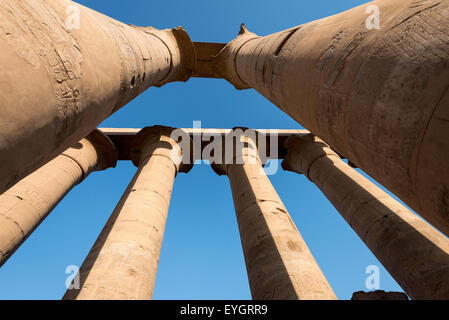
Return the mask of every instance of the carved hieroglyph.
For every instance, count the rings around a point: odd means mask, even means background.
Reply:
[[[345,12],[263,37],[250,32],[243,27],[238,37],[229,43],[211,63],[215,64],[213,77],[224,76],[237,88],[254,88],[306,128],[324,140],[335,150],[385,186],[437,228],[449,236],[449,41],[449,0],[378,0],[352,9]],[[367,27],[373,8],[379,13],[379,29]]]

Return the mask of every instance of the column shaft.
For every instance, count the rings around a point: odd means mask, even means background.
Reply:
[[[63,299],[97,300],[124,299],[151,300],[155,281],[162,242],[174,180],[177,173],[178,167],[170,157],[170,151],[175,142],[169,138],[169,134],[150,134],[141,147],[138,156],[138,170],[123,195],[80,269],[80,274],[81,289],[69,289]]]
[[[108,168],[115,165],[117,158],[114,146],[100,131],[96,130],[73,147],[68,149],[45,165],[21,180],[0,196],[0,265],[4,264],[14,252],[38,226],[71,189],[87,177],[91,172]]]
[[[291,218],[289,214],[265,173],[258,157],[244,156],[243,164],[230,164],[226,166],[213,165],[215,171],[222,174],[226,173],[229,179],[231,187],[250,286],[253,299],[292,299],[309,299],[314,300],[337,299],[326,279]],[[252,152],[242,152],[247,155]]]
[[[305,174],[313,182],[318,186],[343,217],[409,296],[414,299],[449,299],[449,240],[420,218],[391,197],[362,175],[348,165],[320,139],[309,135],[301,137],[291,137],[286,144],[289,149],[288,154],[283,164],[285,169]]]
[[[449,135],[449,74],[447,70],[449,62],[449,1],[392,0],[377,0],[335,15],[262,37],[243,29],[237,38],[229,43],[217,57],[218,65],[212,70],[222,70],[222,74],[238,88],[254,88],[307,129],[326,141],[333,149],[373,177],[442,232],[449,236]]]
[[[160,30],[150,27],[138,27],[125,24],[71,1],[65,0],[42,1],[38,0],[0,0],[0,70],[0,153],[0,192],[4,191],[16,182],[47,162],[91,132],[106,118],[151,86],[160,86],[173,81],[186,81],[190,76],[195,60],[194,48],[184,28]]]

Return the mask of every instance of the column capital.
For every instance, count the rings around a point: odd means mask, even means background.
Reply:
[[[163,156],[171,159],[176,168],[176,172],[181,172],[188,173],[193,166],[192,159],[186,155],[190,154],[191,146],[191,140],[189,135],[182,135],[182,139],[189,139],[188,143],[189,153],[182,149],[188,146],[186,144],[184,140],[183,146],[180,145],[179,135],[171,135],[177,128],[157,125],[149,127],[145,127],[135,136],[134,145],[131,151],[131,158],[134,165],[138,167],[141,162],[153,155]]]
[[[310,133],[303,135],[293,135],[286,140],[284,146],[288,151],[286,156],[281,165],[284,170],[291,171],[302,174],[308,175],[310,168],[317,159],[327,156],[334,156],[340,158],[338,154],[332,150],[328,144],[319,138]]]
[[[115,167],[118,159],[117,152],[113,143],[106,135],[96,128],[91,133],[74,145],[63,152],[62,155],[70,158],[79,165],[83,172],[83,179],[91,172],[105,170],[111,167]]]
[[[28,237],[51,212],[70,190],[86,178],[91,172],[103,170],[116,165],[117,157],[114,146],[107,136],[98,130],[94,130],[87,137],[82,139],[64,152],[18,182],[0,196],[0,267],[4,264]]]
[[[216,174],[221,175],[227,175],[228,169],[230,165],[239,165],[257,163],[263,167],[266,164],[262,162],[260,157],[257,143],[258,135],[257,131],[246,127],[234,127],[225,137],[223,141],[221,163],[212,162],[211,167]],[[232,155],[226,154],[232,151]],[[235,144],[238,140],[239,144]],[[230,142],[232,146],[229,146]]]

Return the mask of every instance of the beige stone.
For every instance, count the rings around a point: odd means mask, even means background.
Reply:
[[[379,0],[362,5],[345,12],[266,36],[260,37],[243,27],[238,37],[223,48],[216,58],[198,65],[204,70],[196,70],[196,75],[227,78],[237,89],[254,88],[310,131],[324,140],[335,150],[378,181],[449,237],[449,140],[449,90],[449,24],[449,0]],[[379,29],[372,28],[376,10],[379,14]],[[210,51],[217,50],[221,47],[212,43]],[[204,52],[204,44],[196,46]]]
[[[254,141],[247,137],[243,137],[245,144],[240,158],[236,157],[233,164],[212,164],[213,169],[219,174],[226,174],[230,182],[247,270],[249,282],[253,299],[259,300],[264,299],[314,300],[337,299],[333,291],[303,239],[278,195],[264,172]]]
[[[325,143],[321,139],[309,134],[302,136],[293,136],[287,140],[288,153],[282,165],[284,169],[304,174],[321,189],[324,194],[397,282],[412,299],[449,299],[449,239],[437,231],[422,219],[402,205],[362,175],[348,165]]]
[[[0,155],[0,192],[4,191],[19,180],[35,170],[87,135],[105,119],[150,86],[160,86],[173,81],[186,81],[192,72],[195,61],[195,53],[193,45],[183,28],[160,30],[149,27],[138,27],[122,23],[68,0],[0,0]],[[79,12],[79,26],[75,17]]]
[[[142,130],[137,137],[137,144],[133,154],[133,162],[138,168],[137,172],[127,188],[79,271],[81,285],[81,289],[69,289],[63,299],[96,300],[109,300],[113,299],[126,300],[142,300],[151,299],[153,291],[166,221],[174,180],[179,170],[187,172],[191,167],[175,163],[171,157],[171,152],[177,142],[170,138],[171,127],[150,127]]]
[[[14,252],[39,225],[72,188],[81,182],[92,172],[106,169],[115,166],[117,159],[115,148],[111,141],[99,130],[95,130],[85,138],[46,164],[17,183],[0,196],[0,266],[4,264]]]

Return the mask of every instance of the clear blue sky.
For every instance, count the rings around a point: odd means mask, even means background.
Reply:
[[[218,177],[205,163],[194,167],[190,174],[180,174],[176,179],[165,234],[153,299],[251,299],[250,293],[229,184],[226,177]],[[136,169],[131,163],[121,161],[116,168],[93,174],[66,197],[17,252],[0,270],[0,299],[60,299],[65,291],[66,265],[81,265]],[[82,0],[78,2],[124,22],[142,26],[150,25],[160,29],[183,25],[194,41],[227,42],[236,36],[241,22],[245,22],[250,30],[260,35],[268,34],[340,12],[366,2],[362,0],[268,1],[220,1],[206,0],[184,1],[143,1]],[[102,127],[128,127],[137,128],[159,124],[177,127],[192,127],[192,121],[200,120],[205,128],[231,128],[235,126],[288,129],[302,127],[253,90],[237,91],[224,80],[192,79],[185,83],[174,83],[161,88],[151,88],[104,122]],[[354,291],[365,290],[366,266],[376,265],[381,269],[380,288],[384,290],[401,290],[396,283],[317,188],[303,176],[280,170],[271,180],[305,240],[337,295],[341,299],[349,299]]]

